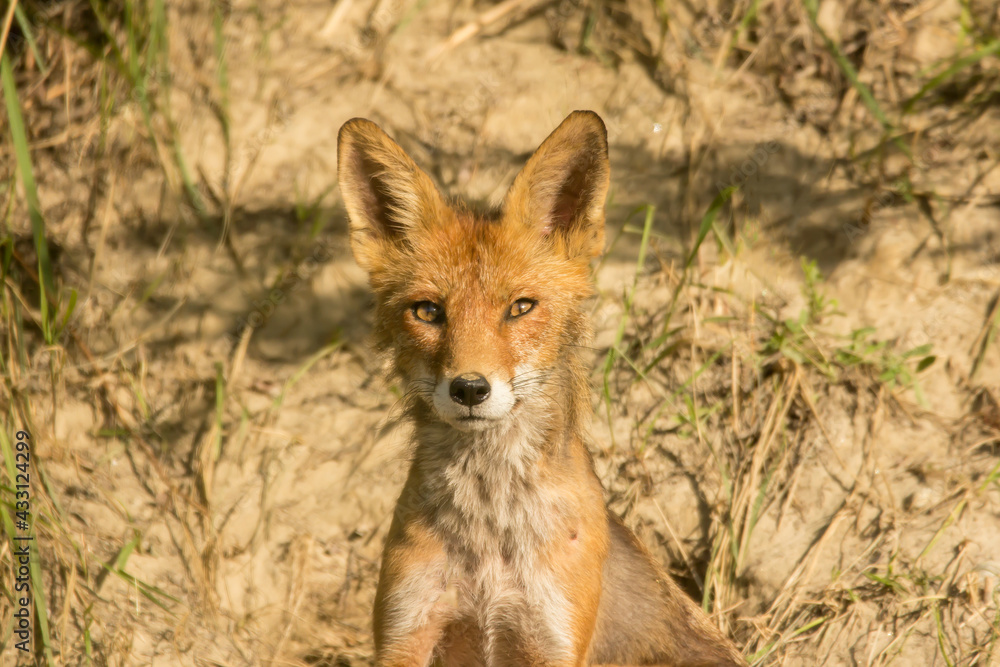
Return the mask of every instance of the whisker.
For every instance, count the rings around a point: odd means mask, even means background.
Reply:
[[[511,384],[515,386],[527,382],[548,377],[551,373],[551,369],[544,368],[540,368],[524,372],[511,379]]]
[[[407,388],[400,399],[408,401],[418,396],[432,397],[435,386],[434,381],[426,378],[419,378],[409,381]]]

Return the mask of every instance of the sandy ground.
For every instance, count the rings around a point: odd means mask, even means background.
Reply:
[[[742,250],[733,257],[707,242],[694,268],[698,284],[726,291],[693,293],[676,321],[689,332],[675,354],[658,363],[655,380],[640,383],[623,363],[611,377],[616,398],[610,420],[596,390],[593,447],[610,502],[695,593],[726,506],[719,450],[773,446],[774,483],[716,612],[740,643],[753,652],[781,638],[768,664],[813,665],[946,664],[932,614],[907,614],[905,598],[863,573],[925,572],[930,582],[900,579],[912,596],[939,595],[951,633],[942,641],[959,664],[1000,664],[998,651],[970,663],[966,647],[987,641],[997,613],[996,581],[1000,571],[1000,486],[978,487],[998,462],[1000,354],[990,346],[974,377],[969,376],[1000,286],[1000,219],[996,113],[965,129],[960,142],[936,134],[929,114],[921,186],[942,196],[931,202],[938,230],[913,202],[876,199],[837,158],[876,135],[874,122],[855,98],[831,110],[822,71],[779,83],[751,70],[713,69],[712,58],[666,58],[654,71],[640,57],[625,57],[614,68],[554,44],[552,5],[510,24],[503,22],[429,63],[425,54],[480,8],[429,2],[418,11],[392,2],[336,4],[297,1],[233,4],[225,24],[230,82],[231,153],[205,96],[210,10],[195,4],[170,5],[176,78],[172,108],[187,161],[207,186],[231,196],[230,250],[220,242],[223,224],[204,225],[171,198],[135,115],[122,113],[111,126],[113,146],[129,160],[113,161],[95,177],[87,156],[94,137],[78,137],[74,151],[40,153],[37,171],[63,280],[82,286],[73,332],[92,350],[100,374],[78,354],[65,358],[55,395],[39,389],[33,399],[38,449],[65,522],[62,530],[93,567],[114,562],[124,545],[137,539],[125,570],[152,590],[116,576],[71,575],[65,542],[53,538],[42,552],[65,664],[85,663],[79,637],[89,631],[97,664],[371,664],[370,613],[381,546],[406,465],[406,428],[367,341],[371,315],[365,278],[350,256],[336,179],[336,130],[349,118],[362,115],[383,125],[450,195],[496,202],[533,148],[573,109],[594,109],[608,122],[613,177],[608,237],[618,239],[597,272],[595,385],[635,274],[638,235],[618,232],[637,205],[656,205],[653,250],[640,277],[624,341],[632,347],[653,336],[699,219],[720,186],[740,184]],[[835,381],[761,356],[752,302],[792,319],[803,309],[801,254],[816,260],[841,314],[825,319],[828,331],[846,333],[868,326],[899,352],[931,342],[936,361],[919,379],[923,395],[858,374]],[[654,420],[650,413],[703,364],[714,344],[729,351],[694,383],[696,400],[730,406],[692,430],[681,394]],[[928,61],[950,34],[950,3],[940,3],[907,40],[914,62]],[[808,120],[817,113],[836,116],[854,132],[824,133]],[[93,223],[82,226],[94,177],[102,180]],[[775,408],[782,421],[773,438],[758,438]],[[906,167],[897,154],[884,164],[889,182]],[[819,617],[827,626],[795,636],[792,631]],[[812,398],[777,404],[794,390]],[[739,393],[743,412],[730,412]]]

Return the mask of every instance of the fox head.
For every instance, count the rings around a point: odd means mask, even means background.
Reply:
[[[604,249],[604,207],[609,181],[607,138],[603,122],[594,112],[578,111],[568,116],[534,153],[512,184],[499,210],[484,216],[446,202],[429,178],[391,138],[372,122],[362,119],[349,120],[340,130],[338,146],[339,183],[350,221],[351,246],[358,264],[367,271],[376,300],[375,335],[378,347],[392,354],[394,370],[414,400],[418,419],[445,424],[463,431],[481,431],[508,423],[524,410],[554,410],[572,397],[560,396],[586,382],[576,354],[580,342],[589,336],[589,324],[581,304],[592,292],[589,262]]]

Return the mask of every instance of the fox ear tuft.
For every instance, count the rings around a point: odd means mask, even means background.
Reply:
[[[575,111],[566,118],[537,149],[516,178],[505,198],[505,211],[537,227],[543,236],[558,236],[563,240],[568,253],[572,255],[596,256],[603,250],[604,234],[604,208],[610,177],[606,128],[600,117],[592,111]]]
[[[430,179],[394,141],[377,125],[365,119],[354,118],[343,125],[338,135],[338,175],[341,193],[350,219],[350,233],[352,249],[358,263],[370,273],[377,264],[379,256],[387,246],[404,243],[408,234],[423,222],[439,214],[443,200]]]

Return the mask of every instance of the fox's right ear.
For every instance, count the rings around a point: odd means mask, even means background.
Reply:
[[[359,265],[370,273],[379,265],[379,258],[387,248],[404,242],[407,235],[423,221],[437,217],[445,204],[429,177],[419,169],[405,151],[374,123],[365,119],[355,118],[343,124],[338,137],[338,174],[340,189],[350,221],[350,235],[352,250]]]

